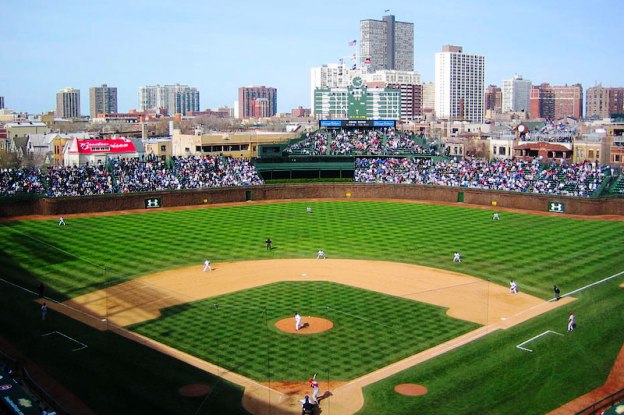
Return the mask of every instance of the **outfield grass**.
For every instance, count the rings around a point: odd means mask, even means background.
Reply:
[[[486,210],[411,203],[365,202],[303,202],[266,204],[140,214],[69,219],[67,227],[58,227],[56,220],[11,222],[0,228],[0,265],[6,278],[33,285],[33,277],[41,279],[54,289],[60,298],[67,298],[157,271],[199,264],[208,256],[213,262],[276,258],[313,258],[321,246],[329,257],[382,260],[411,263],[462,272],[506,285],[511,278],[517,280],[521,290],[545,298],[551,297],[553,284],[559,285],[564,293],[621,270],[620,250],[624,240],[624,222],[580,220],[503,212],[501,221],[491,221],[491,212]],[[452,264],[452,253],[461,250],[464,263]],[[274,250],[268,252],[263,248],[266,237],[273,239]],[[307,205],[313,208],[313,214],[304,213]]]
[[[557,284],[566,293],[623,270],[621,251],[624,240],[624,222],[583,220],[502,212],[500,222],[493,222],[488,210],[410,203],[344,201],[340,202],[278,203],[86,218],[70,218],[66,227],[58,228],[56,220],[7,222],[0,227],[0,276],[34,290],[40,279],[49,287],[48,295],[60,300],[161,270],[201,264],[207,256],[212,262],[276,258],[313,258],[320,247],[332,258],[357,258],[411,263],[462,272],[506,285],[511,278],[517,280],[521,290],[545,299],[552,296],[552,284]],[[540,414],[602,383],[624,338],[621,329],[624,317],[620,279],[582,293],[574,304],[580,327],[570,338],[579,340],[572,343],[551,338],[540,340],[540,352],[519,356],[515,345],[553,326],[564,327],[566,310],[554,311],[510,330],[497,334],[401,374],[402,377],[367,388],[365,413],[411,414],[416,413],[497,413]],[[2,333],[36,356],[51,373],[101,409],[100,413],[125,413],[107,399],[95,396],[104,386],[111,396],[127,399],[132,388],[138,402],[154,401],[150,411],[132,413],[196,413],[189,409],[177,411],[158,410],[162,388],[173,388],[172,382],[160,388],[156,386],[167,376],[154,376],[153,369],[159,355],[105,333],[95,332],[77,323],[67,322],[66,330],[86,336],[94,343],[103,342],[91,358],[77,361],[87,378],[65,373],[67,354],[46,353],[30,312],[38,313],[29,300],[25,305],[11,294],[2,305]],[[389,391],[389,385],[400,379],[426,384],[433,392],[421,398],[398,397]],[[163,359],[163,366],[173,367],[178,379],[191,380],[194,370]],[[105,380],[93,375],[104,365],[120,376],[106,375]],[[180,315],[207,306],[200,302],[175,311]],[[117,359],[134,363],[126,371],[109,361]],[[452,264],[452,252],[461,251],[465,262]],[[263,242],[270,236],[276,249],[265,251]],[[239,406],[230,409],[211,413],[241,413]],[[115,386],[126,377],[132,380],[132,385]],[[236,400],[236,391],[229,389],[227,395]],[[553,345],[542,354],[541,344]],[[313,214],[305,214],[306,205],[313,208]],[[125,355],[125,348],[136,350]]]
[[[334,381],[346,381],[361,376],[475,329],[479,325],[447,317],[443,308],[334,283],[322,282],[282,282],[169,308],[156,320],[135,325],[130,329],[228,369],[260,381],[303,381],[313,373],[320,373]],[[321,316],[334,322],[333,329],[324,333],[306,336],[293,336],[275,329],[275,321],[293,317],[295,310],[304,315]]]

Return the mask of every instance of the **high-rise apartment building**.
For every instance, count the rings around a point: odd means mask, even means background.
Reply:
[[[373,72],[384,69],[389,70],[410,71],[414,70],[414,23],[396,21],[393,15],[383,16],[382,20],[375,20],[369,19],[360,21],[360,58],[367,72]]]
[[[485,57],[480,55],[464,54],[461,46],[444,45],[442,51],[435,54],[435,110],[437,118],[445,118],[459,120],[466,120],[476,123],[482,123],[484,115],[484,90],[485,68]]]
[[[80,90],[72,88],[65,88],[56,94],[56,109],[55,116],[59,118],[68,119],[80,117]]]
[[[238,113],[238,118],[247,118],[270,117],[277,113],[277,89],[272,87],[260,86],[250,86],[248,87],[240,87],[238,90],[238,104],[239,108]]]
[[[169,115],[181,114],[185,115],[189,112],[195,112],[199,111],[200,102],[199,99],[199,93],[196,88],[177,84],[175,85],[166,85],[144,86],[139,88],[139,110],[144,111],[154,109],[165,109]]]
[[[489,85],[486,89],[484,98],[485,112],[489,111],[493,113],[497,114],[502,112],[502,92],[501,88],[495,85]]]
[[[552,86],[546,82],[541,84],[532,86],[530,98],[529,110],[531,117],[538,118],[550,118],[555,120],[567,117],[571,117],[579,119],[584,115],[582,110],[583,98],[582,86],[580,84],[560,86]]]
[[[98,114],[114,114],[118,112],[117,97],[117,87],[109,87],[105,84],[103,84],[99,87],[92,87],[89,89],[90,109],[90,116],[92,119],[97,117]]]
[[[529,112],[529,104],[532,86],[531,81],[523,79],[521,75],[514,75],[513,79],[504,80],[502,90],[502,113],[511,112]]]
[[[619,87],[615,88],[607,88],[600,85],[588,88],[586,92],[586,105],[585,116],[590,117],[595,116],[603,118],[607,118],[612,117],[617,114],[624,114],[624,88]]]
[[[432,80],[430,82],[423,84],[423,101],[422,99],[423,112],[427,112],[429,113],[434,111],[435,107],[435,84]]]

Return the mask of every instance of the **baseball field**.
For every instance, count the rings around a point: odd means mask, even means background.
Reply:
[[[544,414],[604,383],[623,343],[622,248],[624,222],[501,211],[501,221],[491,221],[491,210],[455,206],[377,201],[295,201],[280,203],[258,203],[142,213],[66,217],[67,226],[59,227],[55,217],[6,221],[0,228],[0,264],[4,300],[0,306],[1,335],[31,357],[95,413],[298,413],[298,399],[310,392],[306,380],[315,373],[321,385],[323,413],[463,414],[480,413]],[[46,286],[45,299],[52,310],[42,322],[34,291],[41,280]],[[417,385],[418,397],[396,393],[396,385]],[[567,334],[566,319],[571,310],[577,315],[578,329]],[[307,326],[294,333],[294,312],[299,312]],[[563,299],[551,302],[553,285],[561,287]],[[511,279],[518,281],[520,294],[508,294]],[[213,271],[201,271],[206,257],[211,260]],[[318,249],[323,249],[329,259],[315,260]],[[464,261],[455,264],[451,257],[459,250]],[[264,240],[271,237],[274,246],[267,251]]]

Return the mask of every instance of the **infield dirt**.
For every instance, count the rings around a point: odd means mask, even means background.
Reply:
[[[301,408],[299,400],[311,391],[304,378],[300,383],[274,382],[262,384],[128,331],[123,327],[158,317],[163,308],[281,281],[330,281],[445,307],[449,316],[478,323],[484,326],[472,332],[346,383],[342,382],[321,383],[321,394],[328,392],[320,407],[330,405],[332,415],[352,414],[361,408],[364,402],[362,388],[400,371],[481,337],[495,330],[507,328],[574,300],[567,297],[557,302],[550,302],[522,293],[515,295],[509,294],[508,288],[459,273],[406,264],[377,261],[343,260],[290,259],[217,263],[211,272],[202,272],[202,265],[167,271],[143,277],[103,290],[94,291],[53,307],[86,321],[101,329],[109,329],[245,387],[243,403],[246,409],[255,414],[299,414]]]

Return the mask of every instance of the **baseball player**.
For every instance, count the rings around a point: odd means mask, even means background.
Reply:
[[[495,219],[496,221],[500,220],[499,213],[497,212],[495,212],[492,217],[493,222]]]
[[[64,219],[62,216],[60,216],[58,222],[58,226],[66,226]]]
[[[459,252],[455,252],[453,258],[453,262],[462,262],[461,258],[461,254]]]
[[[296,331],[300,331],[299,330],[301,327],[301,317],[299,313],[297,312],[296,311],[294,318],[295,316],[295,325]]]
[[[570,332],[574,330],[576,326],[575,321],[575,317],[573,312],[571,311],[569,314],[568,321],[568,325],[567,329],[569,333]]]
[[[326,257],[324,251],[325,250],[319,249],[318,253],[317,254],[317,259],[326,259]]]
[[[309,415],[314,413],[315,405],[310,402],[310,398],[307,394],[302,402],[302,415]]]
[[[208,260],[207,258],[204,263],[204,265],[203,272],[210,271],[212,271],[209,258]]]
[[[47,304],[44,302],[43,302],[40,309],[41,311],[41,319],[44,320],[45,320],[47,312]]]
[[[517,283],[513,280],[511,280],[510,283],[510,293],[513,294],[518,294],[518,288]]]
[[[319,385],[315,378],[316,378],[316,374],[315,373],[314,377],[309,379],[309,382],[310,386],[313,390],[312,398],[311,398],[314,403],[318,403]]]

